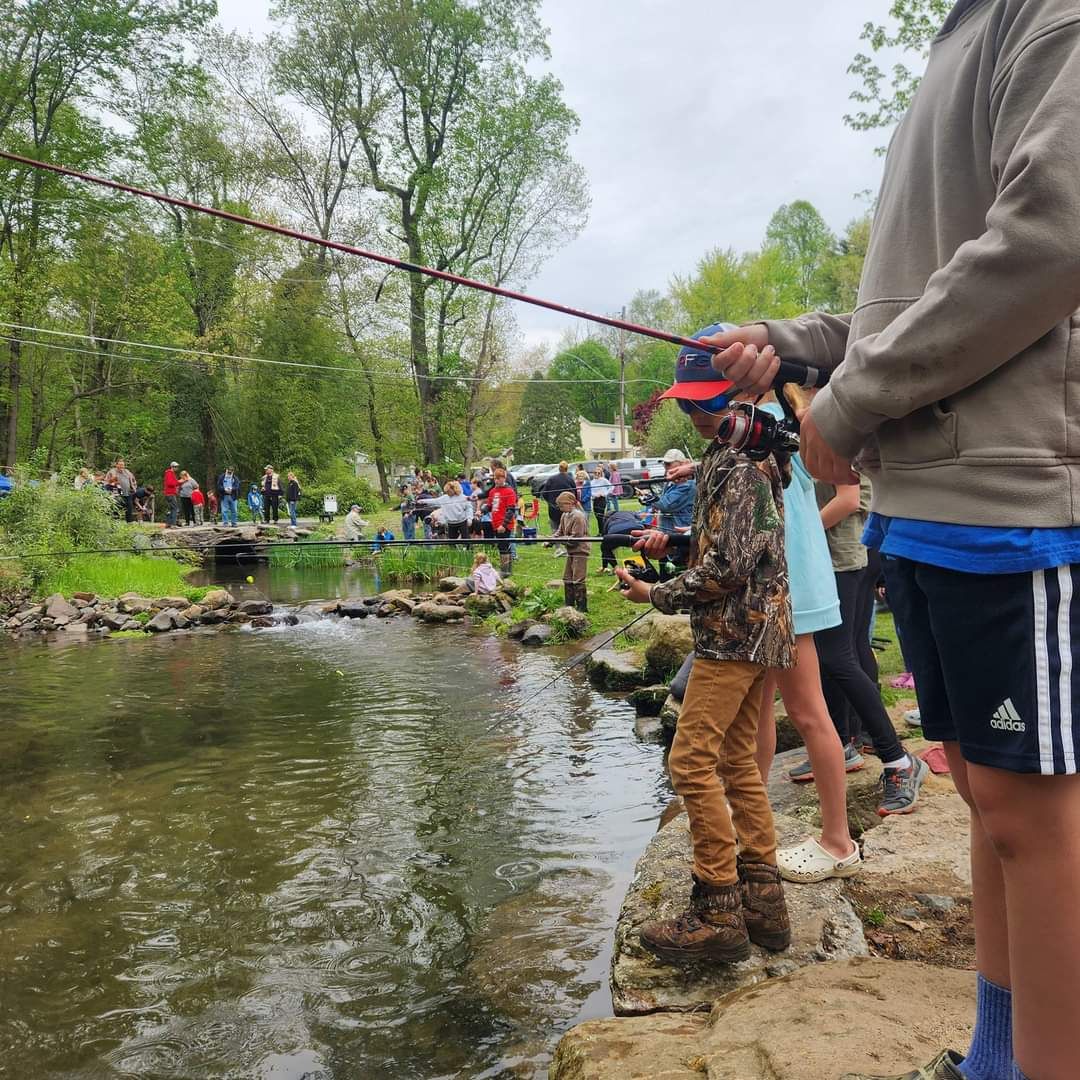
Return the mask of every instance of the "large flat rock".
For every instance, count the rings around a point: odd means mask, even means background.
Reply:
[[[975,974],[911,963],[859,958],[804,968],[782,979],[774,979],[717,999],[709,1014],[673,1014],[590,1021],[572,1029],[560,1042],[549,1073],[550,1080],[760,1080],[833,1080],[848,1071],[887,1075],[901,1073],[932,1058],[944,1045],[964,1049],[969,1042],[975,1003]]]
[[[687,816],[681,813],[655,835],[640,859],[617,924],[611,978],[614,1011],[621,1016],[666,1011],[690,1011],[710,1004],[720,996],[825,960],[864,955],[868,952],[862,926],[838,881],[812,885],[786,885],[786,892],[793,930],[793,945],[783,953],[773,953],[754,947],[749,961],[731,965],[708,963],[681,966],[664,963],[640,946],[639,935],[643,923],[676,915],[687,907],[690,891],[691,846]],[[780,815],[776,819],[781,844],[795,843],[807,835],[806,823]]]

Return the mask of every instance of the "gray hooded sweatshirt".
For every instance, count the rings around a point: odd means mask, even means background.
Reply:
[[[1075,0],[966,0],[956,6],[932,46],[925,76],[890,145],[856,309],[847,317],[818,314],[766,324],[779,354],[838,369],[812,406],[812,414],[830,447],[847,456],[859,455],[874,484],[873,510],[894,516],[976,525],[1059,527],[1080,524],[1080,158],[1080,4]]]

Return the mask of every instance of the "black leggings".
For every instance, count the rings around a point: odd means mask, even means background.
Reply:
[[[552,530],[553,531],[558,528],[562,517],[562,510],[556,506],[549,504],[548,508],[549,520]]]
[[[190,526],[194,524],[194,513],[192,500],[190,496],[181,496],[180,500],[185,524]]]
[[[264,493],[264,503],[263,507],[264,515],[264,522],[269,523],[272,521],[277,524],[279,517],[279,512],[280,492],[271,492],[268,494]]]
[[[592,509],[596,518],[598,532],[602,534],[604,517],[606,513],[606,508],[607,502],[606,497],[595,497],[592,501]]]
[[[452,540],[459,539],[468,539],[468,522],[462,522],[450,523],[446,524],[447,538]]]
[[[835,573],[841,608],[842,625],[814,634],[819,658],[825,699],[842,742],[848,742],[862,730],[873,740],[875,751],[883,762],[896,761],[905,754],[883,704],[876,683],[860,665],[855,638],[857,634],[867,635],[867,628],[855,625],[860,587],[867,573],[861,570]]]

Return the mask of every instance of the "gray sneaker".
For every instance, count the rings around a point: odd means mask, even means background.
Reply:
[[[928,765],[920,758],[909,755],[913,765],[906,769],[886,769],[883,773],[881,781],[883,791],[882,800],[878,810],[879,815],[883,817],[898,814],[908,814],[914,810],[918,800],[920,789],[929,771]]]
[[[845,772],[850,773],[861,770],[865,765],[864,759],[854,744],[850,742],[844,745],[844,756]],[[813,771],[810,761],[806,760],[788,771],[788,778],[796,783],[814,781]]]

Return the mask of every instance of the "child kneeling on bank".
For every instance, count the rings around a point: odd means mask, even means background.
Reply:
[[[776,860],[776,834],[765,787],[754,760],[762,684],[768,669],[793,666],[794,641],[783,536],[782,470],[774,457],[755,463],[715,440],[732,385],[713,373],[710,354],[686,348],[677,357],[675,384],[662,396],[674,398],[702,437],[712,440],[699,465],[689,569],[666,582],[648,585],[617,568],[627,598],[670,614],[689,608],[696,653],[668,763],[674,790],[683,797],[689,819],[693,846],[693,885],[689,910],[677,918],[644,925],[641,931],[641,945],[668,962],[707,958],[731,963],[748,958],[751,942],[778,952],[790,945],[790,924]]]

